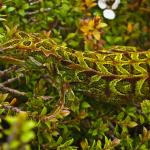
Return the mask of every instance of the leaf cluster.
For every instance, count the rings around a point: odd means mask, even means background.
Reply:
[[[0,149],[25,150],[34,149],[41,149],[74,150],[80,149],[87,150],[113,150],[117,149],[146,150],[150,149],[150,115],[149,106],[150,108],[149,63],[150,51],[139,50],[140,48],[149,49],[149,9],[150,5],[149,1],[122,1],[116,12],[116,19],[109,21],[102,17],[102,11],[98,8],[96,0],[30,0],[5,0],[0,2],[0,105]],[[111,45],[132,45],[130,46],[113,46]]]

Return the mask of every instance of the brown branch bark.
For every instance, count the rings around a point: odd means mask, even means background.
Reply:
[[[2,84],[0,82],[0,91],[6,92],[16,96],[27,97],[27,93],[18,91],[19,90],[12,89],[8,87],[6,87]]]
[[[0,48],[0,52],[14,48],[14,46],[11,46],[7,47],[2,47]]]
[[[23,112],[25,112],[20,109],[16,107],[4,104],[3,104],[0,106],[6,110],[13,110],[11,111],[18,113]]]
[[[0,77],[4,76],[10,73],[11,72],[15,71],[17,68],[17,67],[18,66],[14,65],[9,68],[3,71],[0,71]]]
[[[23,77],[25,76],[23,74],[19,76],[14,78],[9,79],[6,81],[2,83],[0,83],[4,86],[5,86],[16,81],[17,80],[18,80]]]

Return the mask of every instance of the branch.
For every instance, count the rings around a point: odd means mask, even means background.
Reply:
[[[2,84],[0,82],[0,90],[6,92],[7,92],[14,95],[18,96],[27,97],[27,93],[18,91],[18,90],[13,89],[6,87]]]
[[[14,46],[10,46],[8,47],[0,47],[0,52],[14,48]]]
[[[6,110],[13,110],[11,111],[18,113],[23,112],[25,112],[20,109],[16,107],[11,106],[9,105],[3,104],[0,106]]]
[[[0,71],[0,77],[4,76],[9,73],[14,71],[18,68],[16,67],[18,66],[14,65],[9,68],[3,71]]]
[[[26,12],[26,15],[30,15],[28,16],[32,15],[45,12],[48,12],[52,9],[50,8],[42,8],[39,10],[37,10],[29,12],[30,11]]]
[[[6,81],[2,83],[0,83],[4,86],[5,86],[11,83],[16,81],[17,80],[18,80],[23,77],[25,76],[23,74],[19,76],[14,78],[9,79]]]
[[[139,8],[139,10],[147,13],[150,13],[150,8],[141,8],[143,7]]]

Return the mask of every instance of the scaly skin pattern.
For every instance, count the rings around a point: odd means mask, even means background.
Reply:
[[[133,47],[117,47],[117,46],[107,50],[102,50],[95,52],[90,51],[84,52],[71,49],[61,45],[57,44],[49,38],[41,37],[37,34],[28,34],[23,32],[19,32],[14,35],[13,39],[5,43],[0,45],[0,61],[6,61],[11,63],[15,63],[21,65],[26,64],[27,60],[32,58],[32,60],[36,65],[40,65],[42,62],[37,61],[36,54],[41,55],[45,60],[49,60],[51,58],[51,62],[56,68],[58,76],[61,74],[61,78],[71,86],[74,92],[79,92],[88,94],[94,97],[103,101],[116,103],[120,102],[127,103],[144,100],[150,98],[150,50],[144,51],[140,51]],[[46,64],[42,64],[43,66]]]

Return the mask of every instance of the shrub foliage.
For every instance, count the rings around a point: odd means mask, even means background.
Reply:
[[[1,149],[7,149],[18,150],[39,149],[76,150],[76,149],[91,150],[104,150],[119,149],[123,150],[127,149],[146,150],[150,149],[150,113],[149,109],[150,105],[150,97],[149,93],[150,89],[149,64],[150,50],[142,50],[149,48],[149,22],[147,20],[149,11],[150,3],[146,1],[136,1],[136,3],[122,1],[117,11],[117,15],[115,19],[111,21],[105,20],[95,0],[81,0],[77,1],[61,0],[42,1],[38,0],[25,0],[21,1],[17,0],[5,0],[0,3],[0,43],[0,132],[0,137]],[[112,46],[114,45],[125,45],[123,46]]]

